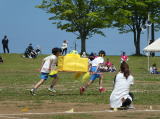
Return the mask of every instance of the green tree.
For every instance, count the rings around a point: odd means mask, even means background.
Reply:
[[[58,29],[64,30],[68,32],[72,32],[77,35],[77,38],[81,40],[81,52],[86,52],[86,40],[95,34],[99,34],[105,36],[103,32],[100,30],[107,27],[109,23],[106,18],[105,16],[106,16],[104,12],[103,0],[42,0],[42,4],[36,7],[41,8],[49,13],[53,14],[53,16],[48,19],[50,20],[54,20],[54,24],[56,24]]]
[[[159,7],[158,7],[160,4],[159,0],[111,0],[112,4],[110,7],[111,10],[112,8],[112,13],[114,17],[113,18],[113,26],[118,28],[120,31],[120,33],[124,33],[133,32],[134,39],[135,53],[136,55],[140,55],[140,45],[141,37],[142,27],[146,24],[148,17],[148,13],[151,13],[151,22],[155,22],[155,23],[159,21]]]

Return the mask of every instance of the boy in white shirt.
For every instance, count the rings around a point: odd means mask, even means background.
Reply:
[[[97,57],[93,60],[90,62],[91,66],[90,71],[91,76],[90,81],[86,84],[84,86],[80,87],[80,94],[83,94],[84,92],[87,88],[88,87],[95,81],[93,80],[97,80],[95,79],[99,78],[99,92],[102,93],[100,92],[105,92],[106,90],[106,89],[102,87],[102,83],[103,77],[102,73],[100,73],[99,69],[98,69],[101,64],[104,64],[105,51],[101,50],[99,53],[99,57]]]
[[[58,61],[58,57],[61,53],[61,49],[59,48],[53,48],[52,51],[52,55],[48,56],[47,57],[43,59],[41,70],[40,73],[41,71],[41,76],[40,74],[41,80],[34,86],[35,87],[31,89],[30,92],[32,95],[35,95],[36,90],[48,79],[48,76],[52,77],[54,80],[53,80],[51,85],[50,88],[47,89],[52,92],[56,92],[54,88],[54,86],[56,83],[58,79],[58,78],[57,74],[50,75],[49,73],[54,70],[56,70],[56,66]]]

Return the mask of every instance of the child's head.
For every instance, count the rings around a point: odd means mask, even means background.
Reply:
[[[95,53],[91,53],[88,58],[92,61],[95,57],[94,54]]]
[[[155,62],[152,66],[155,67],[156,67],[156,66]]]
[[[99,50],[99,55],[100,57],[104,57],[106,55],[105,51],[101,50],[100,52]]]
[[[65,43],[67,43],[67,40],[62,41]]]
[[[126,53],[124,52],[122,52],[122,54],[124,57]]]
[[[52,54],[58,56],[60,55],[62,51],[61,50],[60,48],[53,48],[52,50]]]

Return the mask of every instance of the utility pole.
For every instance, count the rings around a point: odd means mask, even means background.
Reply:
[[[150,25],[151,27],[150,18],[150,13],[148,12],[147,27],[147,47],[149,45],[150,39]],[[149,64],[150,66],[149,60],[150,52],[148,52],[148,71],[149,69]]]

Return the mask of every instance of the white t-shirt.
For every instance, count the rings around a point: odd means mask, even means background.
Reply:
[[[68,43],[64,43],[63,41],[62,46],[61,48],[64,49],[68,47]]]
[[[111,94],[110,99],[110,104],[111,108],[118,108],[122,106],[122,98],[126,99],[129,98],[132,102],[132,99],[129,94],[130,86],[130,85],[134,84],[134,79],[132,75],[129,75],[127,79],[125,78],[123,73],[119,72],[116,76],[114,87],[114,88]]]
[[[100,64],[104,63],[104,58],[102,57],[98,57],[96,58],[90,62],[92,66],[98,66]]]
[[[48,73],[52,70],[55,70],[56,68],[57,63],[58,59],[57,56],[53,55],[51,55],[43,59],[44,63],[41,69],[41,72],[46,73]],[[49,70],[50,68],[51,70]]]

